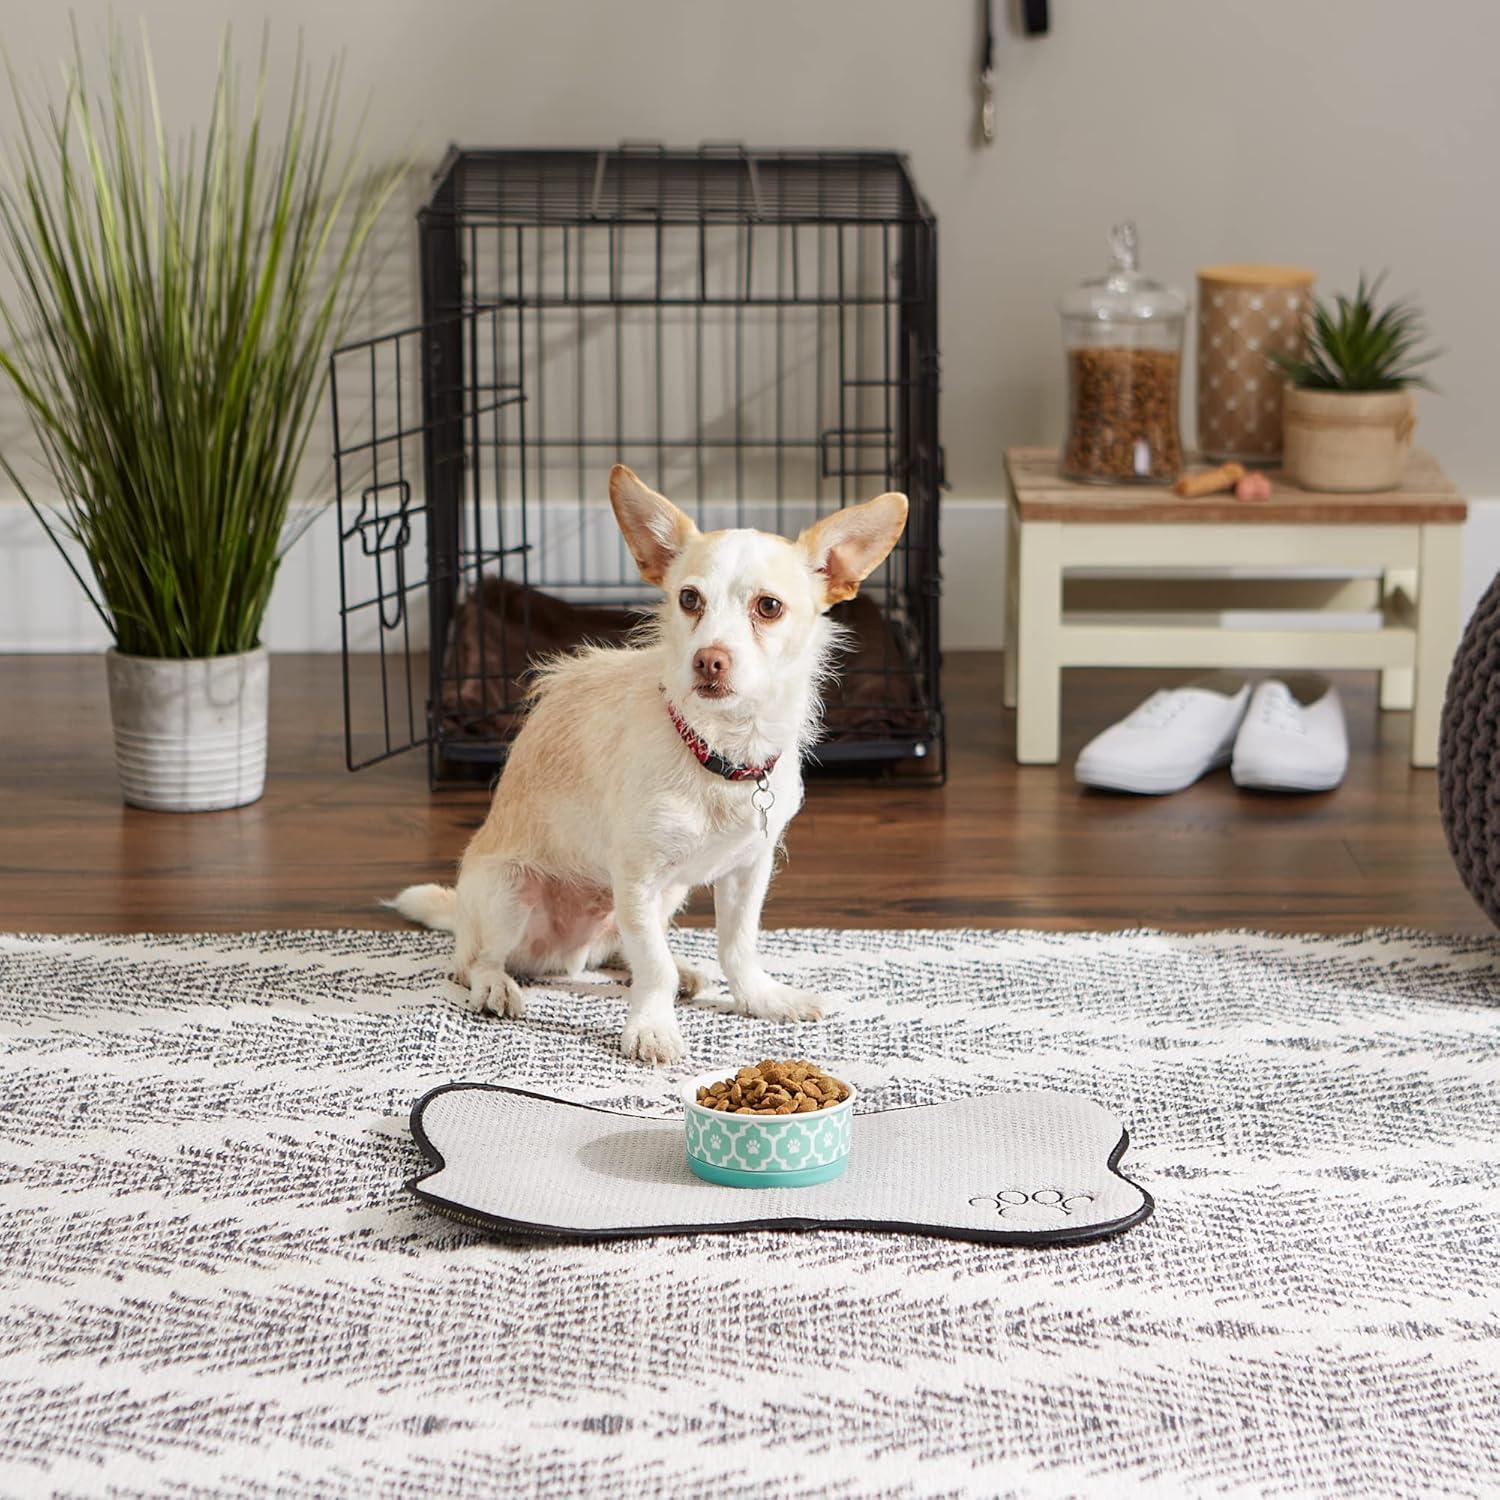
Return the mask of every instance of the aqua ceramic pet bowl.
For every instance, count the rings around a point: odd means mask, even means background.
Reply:
[[[838,1178],[848,1167],[855,1093],[837,1105],[800,1115],[767,1116],[716,1111],[697,1104],[698,1089],[732,1076],[738,1068],[729,1067],[700,1074],[683,1084],[687,1164],[698,1177],[717,1184],[756,1188],[811,1186]]]

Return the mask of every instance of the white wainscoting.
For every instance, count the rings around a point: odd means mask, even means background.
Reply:
[[[106,633],[38,523],[23,503],[0,500],[0,653],[98,650],[108,643]],[[943,511],[943,642],[948,649],[997,649],[1001,646],[1004,602],[1005,501],[998,499],[947,499]],[[283,562],[268,617],[264,640],[273,651],[336,651],[340,644],[336,528],[331,511],[318,516]],[[1500,566],[1500,498],[1473,501],[1463,543],[1463,607],[1465,618]],[[607,507],[589,507],[585,529],[595,546],[614,545]],[[576,548],[580,527],[557,534],[556,547]],[[368,644],[367,634],[356,632],[354,644]],[[790,527],[803,518],[788,517]]]

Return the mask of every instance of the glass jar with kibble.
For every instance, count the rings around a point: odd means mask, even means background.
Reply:
[[[1183,469],[1179,419],[1181,354],[1187,299],[1138,271],[1136,226],[1123,222],[1110,234],[1111,266],[1103,276],[1085,282],[1064,298],[1060,305],[1068,381],[1068,423],[1060,467],[1064,477],[1093,483],[1169,483]]]
[[[848,1086],[806,1060],[778,1061],[767,1059],[754,1066],[742,1067],[734,1076],[699,1088],[695,1100],[701,1107],[729,1113],[776,1115],[807,1113],[835,1106],[851,1097]]]

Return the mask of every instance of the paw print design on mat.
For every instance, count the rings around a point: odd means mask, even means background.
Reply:
[[[1016,1222],[1051,1222],[1053,1215],[1069,1216],[1073,1211],[1073,1205],[1093,1202],[1095,1194],[1080,1192],[1069,1194],[1060,1189],[1049,1187],[1029,1191],[1015,1188],[1001,1189],[992,1195],[972,1197],[968,1200],[971,1206],[993,1205],[998,1217]]]

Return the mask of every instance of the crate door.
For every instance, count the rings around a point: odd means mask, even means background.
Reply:
[[[497,309],[485,307],[431,320],[425,324],[343,346],[330,359],[337,504],[347,764],[354,770],[440,740],[449,755],[482,732],[498,705],[470,699],[499,691],[498,667],[486,660],[483,632],[464,613],[464,600],[476,594],[487,574],[525,557],[525,543],[505,540],[500,498],[482,492],[500,454],[518,446],[506,424],[520,422],[520,382],[502,375],[502,338]],[[477,645],[478,661],[466,664],[466,647]]]
[[[353,771],[430,742],[432,735],[430,643],[434,638],[430,557],[434,487],[431,480],[428,435],[432,425],[422,374],[429,338],[419,326],[345,345],[330,356],[330,385],[337,511],[346,762]]]

